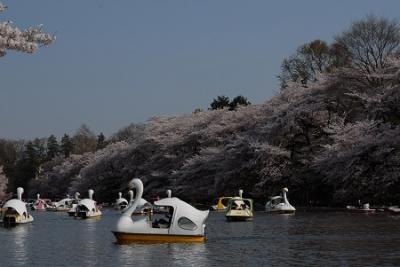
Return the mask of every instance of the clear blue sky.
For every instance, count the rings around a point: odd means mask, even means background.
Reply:
[[[381,16],[398,19],[400,7],[400,0],[314,1],[214,0],[139,1],[127,0],[112,1],[92,0],[34,0],[0,0],[10,7],[0,15],[0,21],[11,19],[17,27],[23,28],[44,23],[46,32],[56,32],[57,42],[33,55],[10,52],[0,60],[0,138],[22,138],[45,137],[53,134],[60,136],[65,133],[73,134],[82,123],[86,123],[95,133],[104,132],[107,136],[132,122],[143,122],[152,116],[189,113],[198,108],[206,109],[214,97],[222,94],[232,97],[241,94],[247,97],[253,103],[262,103],[276,92],[278,87],[276,76],[279,72],[282,59],[295,51],[296,47],[308,41],[318,38],[330,41],[334,35],[348,27],[350,22],[371,13]]]

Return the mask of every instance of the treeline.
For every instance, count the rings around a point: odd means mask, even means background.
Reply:
[[[0,182],[1,191],[4,195],[4,191],[11,192],[15,192],[17,187],[22,186],[29,192],[33,181],[37,180],[43,169],[42,167],[45,163],[56,159],[61,160],[67,158],[72,154],[81,155],[88,152],[93,152],[106,146],[107,142],[102,132],[96,136],[84,123],[71,138],[67,133],[58,141],[54,135],[51,135],[47,138],[36,138],[32,140],[21,140],[17,141],[13,140],[0,139],[0,164],[1,168],[0,175],[0,179],[3,174],[3,178]]]
[[[13,140],[0,139],[0,199],[5,198],[7,192],[15,192],[17,187],[24,187],[27,194],[32,197],[37,193],[41,192],[43,196],[52,197],[60,197],[66,193],[69,184],[64,181],[59,181],[43,186],[43,180],[38,177],[44,172],[48,171],[49,166],[67,161],[70,158],[85,158],[84,153],[88,157],[93,153],[106,147],[109,143],[113,143],[124,140],[127,141],[137,140],[131,130],[137,128],[143,130],[144,125],[136,124],[123,128],[107,140],[103,133],[95,135],[86,124],[82,124],[72,137],[65,133],[58,141],[56,136],[51,135],[47,138],[36,138],[32,140],[21,140],[17,141]],[[240,95],[234,98],[231,102],[228,96],[221,95],[212,101],[209,108],[210,110],[223,109],[234,110],[241,106],[246,106],[251,104],[246,97]],[[59,189],[57,190],[52,189],[53,186]],[[199,109],[194,112],[202,111]],[[63,187],[61,184],[68,185]]]

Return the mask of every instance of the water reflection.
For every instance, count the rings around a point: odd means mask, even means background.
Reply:
[[[95,218],[88,218],[90,219],[81,220],[77,221],[78,225],[80,223],[82,224],[75,227],[83,227],[82,231],[82,235],[80,239],[83,244],[82,249],[83,250],[78,253],[80,253],[84,254],[81,256],[84,262],[85,266],[97,266],[97,260],[98,260],[96,248],[96,235],[99,233],[96,233],[96,227],[99,219]]]
[[[20,225],[13,228],[8,229],[6,229],[10,231],[10,235],[8,235],[12,238],[10,240],[7,244],[8,250],[9,248],[9,253],[13,255],[13,265],[18,266],[25,266],[28,262],[29,259],[27,249],[27,242],[29,241],[27,238],[29,225]]]
[[[118,257],[116,260],[120,261],[119,262],[118,266],[130,266],[135,264],[135,257],[136,259],[138,253],[138,249],[136,246],[128,245],[119,245],[115,244],[116,251],[118,251]],[[141,258],[143,257],[142,255]]]
[[[168,248],[168,252],[172,258],[174,263],[180,266],[209,266],[207,254],[207,250],[205,244],[169,244]]]
[[[295,214],[269,214],[270,216],[274,216],[277,222],[271,226],[276,229],[271,233],[271,237],[275,234],[277,238],[275,245],[270,246],[271,252],[275,255],[279,255],[280,262],[284,262],[292,257],[292,251],[290,243],[290,231],[292,222],[294,218]],[[295,259],[291,262],[294,263]]]
[[[119,245],[114,246],[118,246],[119,266],[130,266],[134,265],[141,266],[168,266],[172,265],[177,266],[209,266],[207,255],[207,250],[205,244],[196,244],[176,243],[166,244],[141,244]]]

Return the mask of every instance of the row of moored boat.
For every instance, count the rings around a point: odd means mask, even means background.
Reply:
[[[121,192],[113,207],[123,212],[112,231],[119,243],[142,242],[203,242],[205,238],[205,223],[210,212],[199,210],[176,197],[172,197],[172,193],[168,189],[166,198],[159,199],[151,203],[142,198],[143,192],[143,182],[136,178],[130,182],[129,186],[137,191],[134,197],[133,189],[129,191],[129,201],[122,197]],[[83,219],[102,216],[102,212],[93,197],[94,190],[88,190],[88,198],[79,199],[79,193],[76,193],[74,198],[67,197],[55,203],[41,199],[39,194],[33,205],[28,205],[22,200],[23,188],[17,188],[17,199],[8,200],[0,210],[0,222],[6,225],[14,225],[28,223],[33,221],[33,217],[28,211],[27,206],[30,206],[35,210],[66,211],[71,216]],[[220,197],[213,210],[225,212],[227,221],[243,221],[252,220],[254,214],[253,199],[243,197],[243,191],[239,189],[239,195],[235,197]],[[283,188],[282,195],[273,197],[265,205],[266,211],[272,213],[293,213],[297,210],[289,203],[287,196],[288,188]]]

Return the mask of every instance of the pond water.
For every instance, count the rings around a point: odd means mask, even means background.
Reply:
[[[98,267],[109,266],[277,266],[400,266],[400,217],[383,214],[370,215],[341,212],[298,212],[293,215],[272,215],[260,212],[256,213],[253,222],[226,222],[223,213],[211,212],[207,224],[207,241],[203,244],[143,244],[117,245],[111,231],[120,215],[116,210],[104,210],[102,219],[81,220],[70,217],[65,213],[47,212],[32,212],[35,219],[33,223],[12,228],[0,228],[0,266],[94,266]]]

